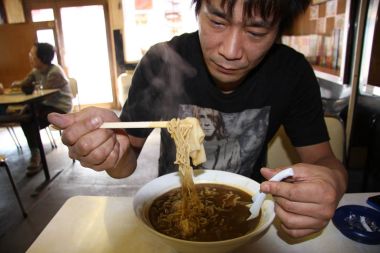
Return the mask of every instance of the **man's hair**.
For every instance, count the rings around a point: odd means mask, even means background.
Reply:
[[[258,12],[264,21],[268,21],[272,16],[273,18],[271,25],[279,23],[279,30],[280,34],[291,27],[295,19],[302,13],[307,9],[310,4],[311,0],[244,0],[243,7],[243,15],[244,19],[252,18],[253,11]],[[234,5],[236,4],[237,0],[221,0],[221,7],[228,9],[227,16],[232,17]],[[195,5],[195,10],[197,16],[200,11],[202,3],[210,1],[208,0],[192,0]]]
[[[47,65],[50,65],[52,60],[53,60],[55,53],[55,49],[51,44],[47,43],[35,43],[34,45],[36,48],[36,54],[38,58],[39,58],[41,62]]]

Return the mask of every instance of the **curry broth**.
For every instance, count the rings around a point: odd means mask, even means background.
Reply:
[[[154,200],[148,211],[148,217],[154,229],[159,232],[175,238],[193,241],[202,241],[206,242],[215,241],[226,240],[242,236],[255,229],[259,222],[261,213],[258,218],[249,221],[245,220],[250,216],[249,208],[245,205],[251,203],[252,199],[251,195],[237,188],[220,184],[196,184],[195,186],[201,202],[205,207],[204,211],[199,216],[199,229],[190,235],[184,236],[178,223],[181,222],[181,218],[177,212],[182,204],[181,190],[180,186],[165,193]]]

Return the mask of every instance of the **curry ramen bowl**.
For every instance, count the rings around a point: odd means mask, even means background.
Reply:
[[[251,196],[259,192],[260,184],[249,178],[229,172],[214,170],[194,170],[194,183],[201,202],[207,207],[204,213],[205,217],[201,217],[196,221],[197,229],[187,226],[180,226],[181,229],[176,228],[176,224],[188,225],[188,222],[184,222],[183,217],[170,213],[172,201],[175,207],[183,199],[180,194],[181,190],[181,180],[178,172],[165,175],[151,181],[138,190],[134,198],[133,205],[135,214],[142,225],[156,239],[173,248],[178,252],[186,253],[191,252],[203,253],[230,252],[244,245],[259,239],[262,234],[271,224],[275,216],[273,201],[267,197],[262,206],[260,216],[254,220],[246,221],[249,214],[249,209],[246,205],[251,202]]]

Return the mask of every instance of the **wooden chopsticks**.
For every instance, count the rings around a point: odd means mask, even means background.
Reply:
[[[105,122],[99,127],[102,128],[109,128],[113,129],[120,128],[126,129],[127,128],[166,128],[168,123],[168,121],[144,121],[140,122]]]

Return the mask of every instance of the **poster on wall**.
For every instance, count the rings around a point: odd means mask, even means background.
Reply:
[[[138,10],[145,10],[152,9],[152,0],[135,0],[135,9]]]
[[[337,29],[344,30],[345,20],[345,16],[344,14],[340,14],[340,15],[335,16],[335,21],[334,25],[335,23],[334,28]]]
[[[310,6],[310,20],[314,20],[318,19],[319,15],[319,6],[317,5],[314,5]]]
[[[322,34],[326,33],[326,18],[319,18],[317,21],[317,32],[318,34]]]
[[[326,3],[326,17],[334,17],[337,13],[337,1],[335,0],[331,0]]]
[[[127,0],[123,0],[124,26],[124,38],[125,58],[126,62],[131,63],[138,62],[151,46],[159,42],[170,40],[174,36],[187,32],[191,32],[196,31],[198,27],[193,6],[191,5],[191,1],[175,0],[137,0],[133,1]]]

